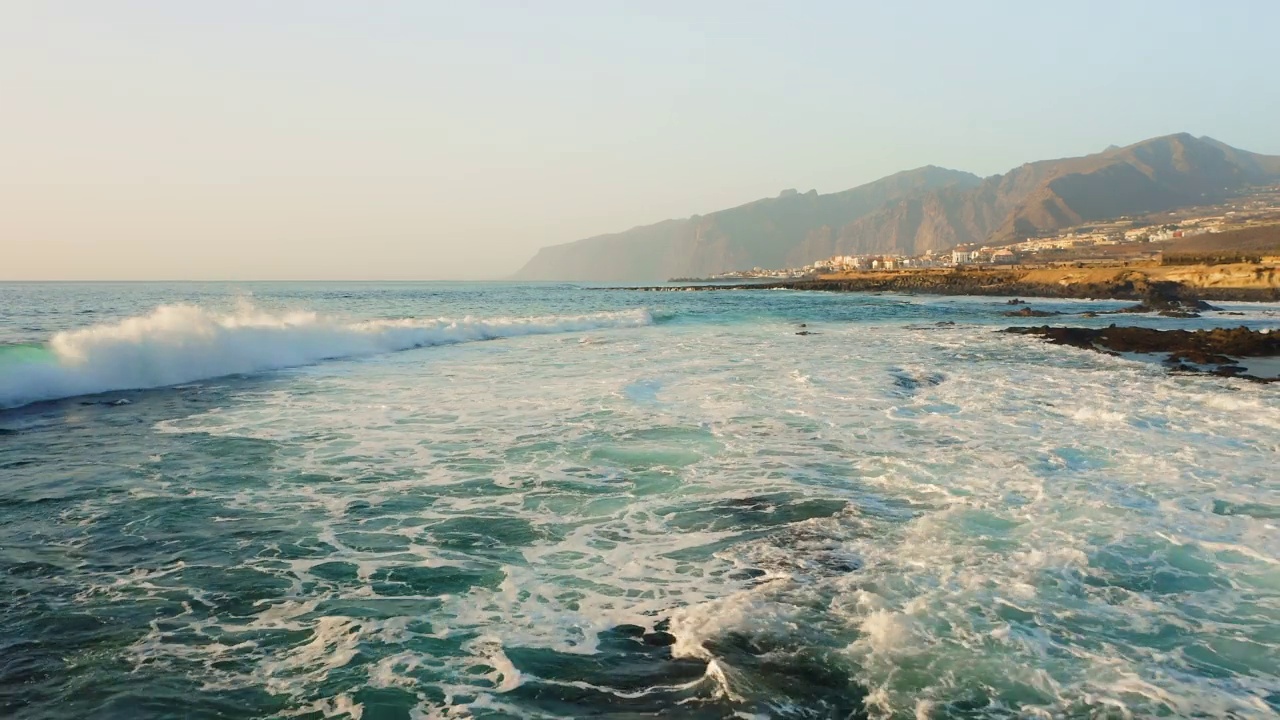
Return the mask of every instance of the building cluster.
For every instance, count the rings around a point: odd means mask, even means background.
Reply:
[[[1173,219],[1164,224],[1135,227],[1132,220],[1125,218],[1107,224],[1070,230],[1053,237],[1030,238],[1014,244],[997,246],[960,245],[947,252],[929,252],[915,256],[896,254],[837,255],[799,267],[779,269],[755,268],[751,270],[730,272],[715,276],[720,279],[743,278],[789,279],[836,272],[862,272],[961,266],[966,265],[1015,265],[1031,256],[1044,252],[1082,250],[1096,247],[1166,241],[1220,231],[1228,224],[1235,226],[1253,217],[1247,212],[1262,213],[1272,210],[1280,211],[1280,206],[1272,207],[1274,200],[1243,210],[1226,212],[1221,215]]]
[[[1098,246],[1119,245],[1131,243],[1164,241],[1208,233],[1219,232],[1227,218],[1223,216],[1184,219],[1163,225],[1125,228],[1113,227],[1083,231],[1071,231],[1054,237],[1042,238],[1029,238],[1022,242],[1009,246],[1015,253],[1027,253],[1057,250],[1068,250]]]
[[[1020,255],[1007,247],[980,247],[962,244],[949,252],[941,253],[930,251],[918,256],[905,256],[897,254],[879,255],[837,256],[816,262],[804,269],[810,272],[864,271],[913,269],[944,267],[977,263],[988,264],[1017,264]]]
[[[931,251],[920,256],[906,256],[898,254],[840,255],[818,261],[804,268],[812,272],[824,272],[890,270],[937,267],[946,264],[945,257]]]
[[[932,251],[916,256],[908,256],[897,254],[839,255],[816,261],[800,267],[778,269],[754,268],[750,270],[729,272],[716,275],[713,279],[762,278],[773,279],[790,279],[837,272],[864,272],[935,268],[976,263],[999,264],[1017,264],[1019,255],[1006,248],[972,248],[968,246],[961,246],[951,252],[939,253]]]
[[[713,276],[714,279],[751,278],[787,279],[805,277],[825,273],[911,269],[950,266],[950,255],[940,255],[931,251],[923,255],[911,257],[898,254],[837,255],[799,267],[778,269],[767,269],[758,267],[744,271],[736,271]]]
[[[951,265],[980,264],[1013,265],[1019,261],[1019,254],[1009,247],[977,247],[970,245],[961,245],[952,250],[950,255]]]

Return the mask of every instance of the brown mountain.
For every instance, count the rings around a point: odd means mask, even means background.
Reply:
[[[648,281],[680,276],[703,276],[737,268],[776,267],[811,262],[814,258],[829,255],[833,228],[841,228],[877,208],[919,192],[953,186],[974,187],[982,181],[972,174],[930,166],[900,173],[846,191],[829,194],[784,192],[780,195],[705,215],[673,220],[542,249],[515,277],[528,280]]]
[[[1179,133],[1087,156],[1029,163],[988,179],[932,166],[902,173],[853,189],[828,195],[789,194],[706,215],[660,223],[544,249],[516,276],[522,279],[640,281],[709,274],[735,269],[802,265],[830,255],[881,252],[918,253],[969,242],[1005,243],[1089,221],[1163,210],[1220,199],[1245,186],[1280,180],[1280,157],[1253,154],[1210,139]]]

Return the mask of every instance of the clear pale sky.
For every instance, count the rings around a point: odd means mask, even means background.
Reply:
[[[1033,159],[1082,154],[1183,130],[1248,149],[1280,155],[1280,2],[857,2],[641,1],[239,1],[0,0],[0,279],[362,279],[495,277],[515,271],[538,247],[735,205],[791,187],[832,192],[927,163],[992,175]]]

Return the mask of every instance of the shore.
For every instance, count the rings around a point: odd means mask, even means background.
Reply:
[[[786,289],[837,292],[891,292],[956,295],[1016,296],[1061,298],[1142,300],[1153,295],[1179,299],[1274,302],[1280,301],[1280,267],[1273,264],[1242,263],[1229,265],[1127,266],[1021,268],[958,268],[850,273],[825,275],[810,279],[709,285],[671,285],[634,288],[649,291],[686,291]]]
[[[1038,337],[1050,343],[1118,356],[1157,358],[1171,372],[1188,374],[1205,373],[1266,383],[1280,382],[1280,333],[1242,327],[1193,330],[1111,326],[1105,328],[1059,327],[1045,325],[1037,327],[1007,327],[1004,332]]]
[[[671,285],[636,288],[651,291],[694,291],[784,289],[836,292],[889,292],[919,294],[1134,300],[1139,304],[1118,310],[1085,312],[1080,317],[1150,313],[1176,318],[1194,318],[1213,307],[1204,301],[1245,302],[1280,302],[1280,267],[1272,263],[1240,263],[1215,265],[1129,265],[1014,268],[957,268],[832,274],[810,279],[711,285]],[[1241,328],[1191,331],[1112,326],[1105,328],[1071,327],[1007,327],[1004,332],[1035,336],[1052,343],[1109,354],[1157,360],[1173,373],[1212,374],[1264,383],[1280,382],[1280,340],[1268,331]],[[1018,299],[1008,303],[1022,306],[1002,314],[1014,318],[1065,316],[1062,312],[1038,310]],[[805,328],[796,335],[815,334]]]

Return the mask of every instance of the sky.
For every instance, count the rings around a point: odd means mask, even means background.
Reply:
[[[0,0],[0,280],[466,279],[503,277],[519,268],[539,247],[740,204],[790,188],[834,192],[929,163],[989,175],[1035,160],[1082,154],[1177,131],[1209,136],[1248,150],[1280,155],[1280,86],[1275,39],[1280,3],[1269,0],[1033,3],[1029,2],[683,1],[307,0],[190,2],[105,0]]]

